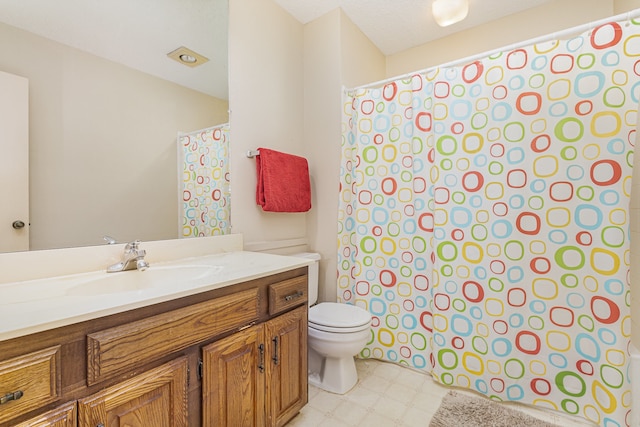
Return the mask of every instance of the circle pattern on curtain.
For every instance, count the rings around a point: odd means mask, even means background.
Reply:
[[[429,371],[440,383],[473,389],[497,400],[517,401],[564,411],[606,426],[628,425],[631,402],[628,367],[630,330],[629,251],[629,201],[640,88],[640,33],[637,21],[606,24],[570,39],[551,41],[502,53],[458,67],[439,68],[376,88],[356,90],[345,95],[338,240],[338,300],[364,307],[373,314],[372,337],[360,356],[382,359]]]

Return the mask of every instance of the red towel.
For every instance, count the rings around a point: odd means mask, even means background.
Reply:
[[[256,197],[257,204],[261,206],[264,211],[277,212],[305,212],[311,209],[311,191],[308,164],[305,158],[264,148],[259,148],[259,153],[256,157],[257,174],[258,178]]]

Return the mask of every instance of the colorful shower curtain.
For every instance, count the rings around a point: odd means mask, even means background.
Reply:
[[[180,187],[181,204],[180,227],[180,237],[196,237],[226,234],[230,233],[230,199],[229,160],[229,124],[225,124],[214,127],[178,135],[178,144],[180,152],[180,168],[181,172]]]
[[[424,95],[424,83],[420,75],[413,78],[389,85],[381,89],[359,91],[344,104],[345,117],[341,171],[341,195],[339,217],[339,255],[338,300],[359,305],[373,313],[372,339],[362,356],[388,360],[422,369],[431,369],[431,287],[433,264],[432,255],[434,199],[430,179],[432,164],[429,130],[424,121],[427,116],[419,111]]]
[[[364,307],[373,314],[372,337],[361,355],[399,363],[429,372],[440,383],[475,390],[497,400],[508,400],[560,410],[608,427],[629,425],[631,401],[628,345],[630,338],[629,243],[629,204],[640,85],[640,22],[610,22],[571,39],[551,41],[497,54],[462,66],[441,67],[372,89],[358,89],[344,93],[338,248],[338,300]]]

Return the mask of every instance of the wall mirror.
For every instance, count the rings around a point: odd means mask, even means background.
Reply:
[[[103,235],[113,236],[118,242],[177,238],[179,233],[178,132],[191,132],[228,122],[228,73],[227,58],[228,0],[112,0],[108,2],[97,0],[0,0],[0,70],[29,79],[29,218],[30,250],[104,244]],[[188,48],[186,65],[166,55],[182,47]],[[208,60],[193,68],[188,62],[199,54]]]

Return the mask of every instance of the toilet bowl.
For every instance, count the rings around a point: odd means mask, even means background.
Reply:
[[[310,307],[309,313],[308,334],[309,356],[309,383],[332,393],[343,394],[350,390],[357,382],[357,373],[354,360],[354,356],[362,350],[371,336],[370,328],[371,316],[367,311],[352,305],[326,302]]]
[[[296,256],[314,259],[315,263],[309,266],[309,302],[310,308],[308,314],[308,363],[309,383],[324,390],[335,393],[343,394],[350,390],[357,382],[357,374],[354,358],[364,347],[371,337],[371,314],[367,311],[354,305],[326,302],[314,305],[317,300],[318,290],[318,265],[320,258],[319,254],[311,253],[303,253]]]

